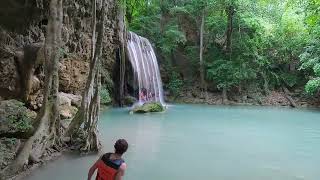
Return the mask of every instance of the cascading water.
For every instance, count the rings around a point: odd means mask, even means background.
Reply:
[[[136,34],[132,32],[128,32],[127,45],[128,56],[133,68],[135,79],[137,80],[139,89],[139,104],[142,104],[146,102],[158,102],[164,105],[163,90],[160,72],[156,56],[152,46],[149,40]]]

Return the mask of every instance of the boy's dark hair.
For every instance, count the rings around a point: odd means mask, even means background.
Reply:
[[[118,140],[117,140],[114,146],[115,150],[115,153],[123,155],[121,154],[123,154],[127,151],[128,147],[128,144],[126,140],[124,139],[120,139]]]

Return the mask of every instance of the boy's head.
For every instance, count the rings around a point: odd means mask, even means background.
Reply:
[[[127,150],[128,148],[128,144],[126,140],[124,139],[119,139],[119,141],[118,139],[114,145],[115,151],[116,154],[120,154],[120,155],[124,154]]]

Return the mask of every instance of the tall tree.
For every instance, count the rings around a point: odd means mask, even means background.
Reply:
[[[85,89],[83,93],[82,99],[81,106],[79,110],[66,131],[63,137],[71,137],[71,141],[79,137],[79,134],[83,133],[83,142],[81,150],[85,152],[94,151],[98,151],[101,146],[97,134],[97,125],[99,118],[100,102],[100,98],[99,93],[101,84],[100,71],[99,67],[103,45],[104,35],[104,30],[106,11],[106,5],[107,1],[103,0],[99,3],[101,7],[98,14],[98,24],[96,19],[97,13],[97,4],[96,0],[93,0],[93,17],[92,21],[93,27],[92,43],[91,54],[90,69]],[[96,30],[98,35],[96,36]],[[83,125],[83,128],[80,126]]]
[[[227,56],[228,56],[229,60],[231,60],[232,54],[232,43],[233,25],[233,21],[235,10],[234,6],[232,2],[228,2],[226,7],[227,19],[227,24],[226,33],[225,51]],[[223,87],[222,92],[222,103],[224,104],[228,103],[228,100],[227,91],[226,87]]]
[[[124,104],[124,99],[125,91],[124,93],[125,85],[125,77],[126,57],[126,51],[127,35],[125,22],[126,12],[126,0],[122,0],[122,3],[117,6],[119,6],[118,9],[119,13],[117,19],[118,17],[118,36],[120,45],[120,85],[119,89],[120,99],[120,106],[123,106]]]
[[[45,82],[43,104],[39,113],[36,119],[37,124],[35,133],[29,138],[13,163],[11,164],[1,172],[1,178],[5,179],[15,174],[23,169],[25,165],[28,165],[30,160],[36,162],[48,151],[56,151],[61,147],[60,134],[60,121],[58,109],[58,88],[59,84],[58,71],[58,64],[60,57],[59,49],[61,48],[61,34],[63,18],[63,0],[50,0],[49,14],[50,12],[47,29],[44,52]]]
[[[201,86],[201,90],[206,92],[207,91],[206,87],[205,76],[205,70],[203,58],[204,44],[203,45],[204,41],[205,18],[206,14],[205,13],[206,9],[205,6],[202,10],[201,18],[200,29],[200,43],[199,47],[200,51],[199,54],[200,66],[200,70]],[[207,99],[207,94],[206,97],[205,95],[206,99]]]

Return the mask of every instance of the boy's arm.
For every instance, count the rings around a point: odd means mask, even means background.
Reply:
[[[101,159],[100,157],[95,163],[89,170],[88,175],[88,180],[91,180],[91,178],[97,168],[98,163]]]
[[[126,163],[122,163],[117,174],[116,175],[115,180],[122,180],[123,175],[124,176],[126,168]]]

